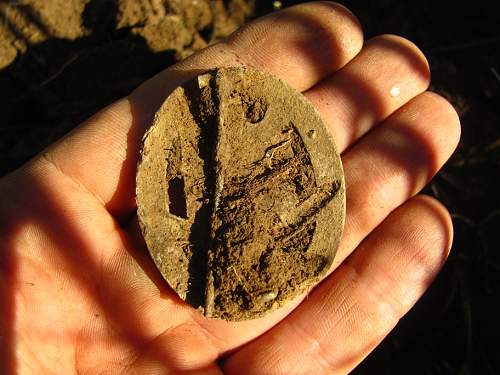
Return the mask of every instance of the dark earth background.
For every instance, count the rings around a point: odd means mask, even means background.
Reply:
[[[500,11],[493,1],[444,2],[426,0],[407,2],[395,0],[369,1],[340,1],[360,18],[367,38],[382,33],[399,34],[415,42],[428,57],[433,72],[431,89],[450,99],[460,115],[462,123],[462,140],[453,157],[425,189],[444,203],[452,213],[456,235],[452,253],[444,269],[428,292],[374,353],[370,355],[354,373],[363,374],[500,374],[500,303],[500,254],[499,250],[500,222]],[[223,1],[189,0],[0,0],[0,176],[5,175],[104,106],[125,95],[150,76],[208,44],[225,36],[247,20],[279,8],[279,2],[231,0]],[[303,1],[280,1],[282,8]]]

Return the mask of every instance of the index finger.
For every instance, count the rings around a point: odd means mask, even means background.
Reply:
[[[127,98],[117,101],[88,120],[63,139],[48,149],[44,156],[69,178],[76,181],[101,202],[116,219],[123,220],[135,210],[135,174],[140,140],[152,114],[174,88],[196,75],[213,67],[241,65],[250,65],[270,72],[299,90],[305,90],[342,67],[358,53],[362,46],[363,41],[361,29],[355,17],[345,8],[337,4],[328,2],[319,2],[295,6],[251,22],[224,41],[201,51],[155,76],[140,87]]]

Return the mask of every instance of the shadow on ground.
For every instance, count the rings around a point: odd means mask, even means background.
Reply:
[[[83,14],[85,26],[92,31],[89,36],[72,40],[52,38],[39,44],[29,46],[25,54],[18,54],[17,58],[7,67],[0,71],[0,146],[3,156],[0,160],[0,176],[14,169],[81,122],[108,104],[119,98],[127,95],[141,83],[159,71],[175,62],[175,51],[152,52],[143,38],[131,33],[129,29],[115,30],[116,6],[114,2],[104,2],[109,5],[98,13],[106,15],[97,17],[95,12],[87,11]],[[23,10],[37,27],[48,35],[48,30],[28,6],[23,6]],[[17,35],[23,35],[12,23],[9,28]],[[89,6],[92,11],[93,1]]]

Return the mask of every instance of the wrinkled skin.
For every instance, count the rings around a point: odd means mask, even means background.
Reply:
[[[0,372],[30,374],[163,373],[312,374],[349,372],[380,342],[425,291],[445,261],[452,242],[452,230],[448,213],[435,199],[417,194],[449,157],[459,140],[459,121],[453,108],[442,98],[426,91],[430,75],[424,55],[411,43],[399,37],[385,35],[363,42],[361,28],[353,15],[340,5],[324,2],[299,5],[252,22],[221,43],[207,48],[156,76],[125,98],[107,107],[18,170],[0,180]],[[320,113],[342,152],[347,187],[347,213],[345,231],[335,262],[327,277],[314,289],[290,305],[258,320],[232,323],[204,318],[176,296],[158,274],[138,235],[135,217],[134,182],[139,144],[152,113],[177,85],[211,66],[252,65],[276,75],[304,93]]]

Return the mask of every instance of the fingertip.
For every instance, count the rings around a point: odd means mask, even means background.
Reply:
[[[410,200],[408,203],[414,211],[414,215],[420,220],[426,220],[426,229],[424,233],[426,240],[439,245],[434,248],[441,248],[442,258],[441,266],[447,258],[451,249],[453,238],[453,226],[451,216],[447,208],[439,201],[433,197],[423,194],[419,194]]]
[[[444,136],[447,140],[448,146],[452,152],[457,146],[461,136],[461,124],[459,116],[453,105],[445,98],[434,92],[428,91],[423,94],[428,100],[429,104],[434,110],[436,112],[440,114],[442,118]]]
[[[414,77],[415,84],[423,90],[427,89],[430,83],[431,73],[428,61],[424,54],[415,43],[403,37],[392,34],[383,34],[374,37],[368,40],[365,45],[367,48],[374,44],[380,51],[380,53],[388,53],[397,54],[402,58],[401,62],[409,66]],[[398,67],[389,67],[388,68],[394,69]]]
[[[340,51],[344,51],[343,61],[345,65],[361,51],[364,41],[364,35],[362,26],[360,22],[353,12],[345,6],[339,3],[330,1],[323,1],[309,4],[313,7],[315,3],[318,8],[324,7],[325,14],[331,17],[330,21],[332,25],[338,25],[339,29],[338,31],[339,39],[338,43],[340,47]],[[313,10],[321,13],[324,10],[322,9]]]
[[[238,61],[263,69],[283,79],[299,90],[303,91],[344,66],[361,50],[363,43],[363,34],[361,26],[356,17],[346,8],[339,4],[331,2],[313,2],[305,4],[300,4],[255,20],[234,33],[223,42],[225,47],[235,54]]]
[[[431,145],[432,153],[436,162],[434,174],[448,159],[452,154],[456,148],[460,139],[461,129],[459,116],[450,102],[438,94],[427,91],[412,99],[411,101],[394,113],[388,123],[395,119],[403,119],[411,123],[414,130],[419,132],[427,139],[427,143]]]

